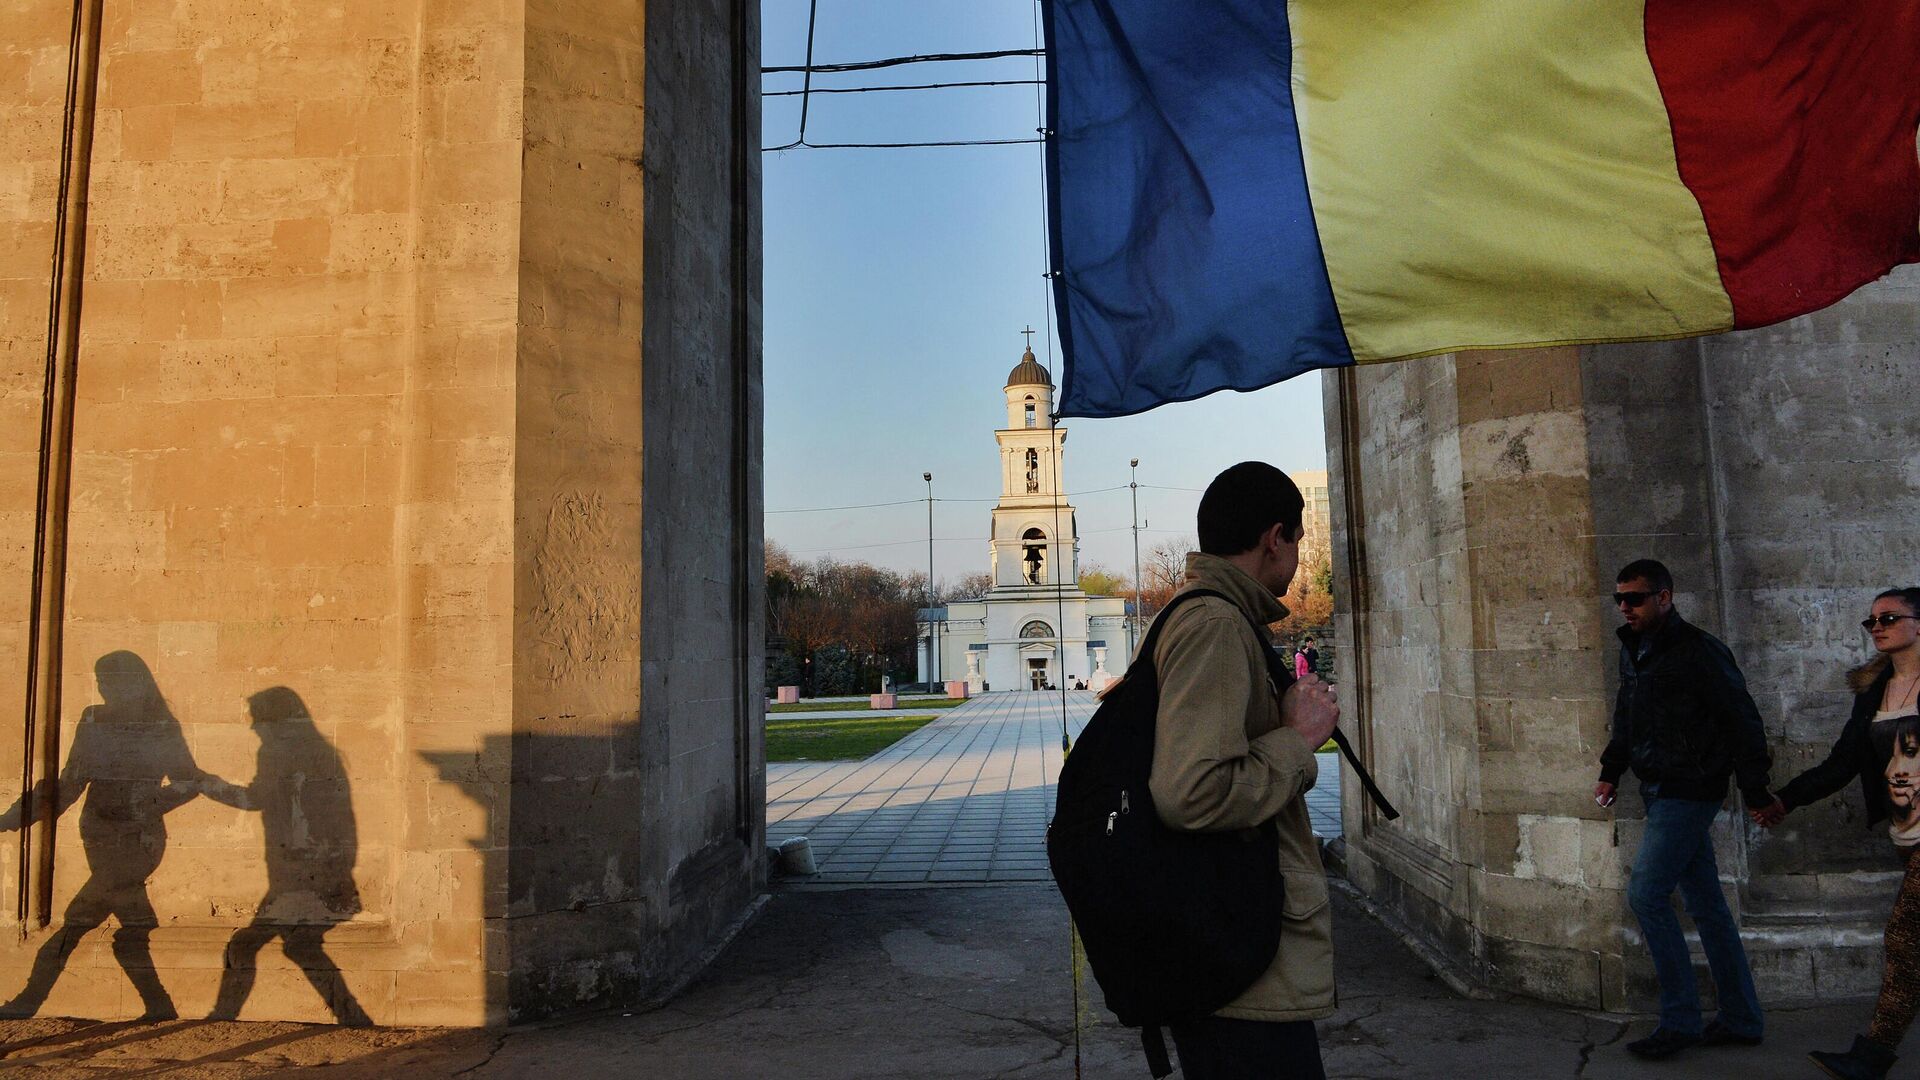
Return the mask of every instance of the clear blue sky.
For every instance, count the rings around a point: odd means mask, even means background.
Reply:
[[[994,429],[1004,423],[1003,382],[1022,352],[1022,327],[1035,327],[1034,351],[1059,381],[1059,356],[1050,346],[1039,145],[895,150],[800,150],[764,154],[766,499],[768,511],[923,499],[922,471],[933,471],[936,499],[935,513],[935,575],[946,580],[986,569],[988,511],[999,491]],[[1140,457],[1142,545],[1191,534],[1198,489],[1229,463],[1257,457],[1289,470],[1325,467],[1319,377],[1310,376],[1251,394],[1226,392],[1119,420],[1067,420],[1066,483],[1079,513],[1083,559],[1129,573],[1132,559],[1128,492],[1096,490],[1127,484],[1129,458]],[[818,0],[816,64],[930,53],[1032,48],[1036,32],[1033,0]],[[813,97],[807,126],[812,143],[1030,138],[1038,125],[1033,85]],[[908,571],[926,568],[925,502],[857,511],[767,514],[767,535],[804,559],[830,554]],[[815,76],[815,87],[1034,78],[1031,57]],[[809,0],[763,0],[765,65],[799,65],[804,60]],[[799,97],[766,98],[764,146],[795,139]],[[800,88],[800,75],[767,76],[767,91]]]

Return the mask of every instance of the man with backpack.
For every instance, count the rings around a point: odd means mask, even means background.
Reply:
[[[1304,502],[1298,488],[1283,472],[1263,462],[1244,462],[1226,469],[1209,485],[1199,505],[1197,527],[1200,551],[1189,556],[1181,593],[1204,589],[1221,595],[1199,597],[1168,612],[1151,656],[1160,681],[1149,789],[1160,820],[1176,832],[1232,832],[1275,823],[1278,836],[1276,856],[1284,883],[1279,950],[1253,984],[1214,1015],[1169,1025],[1184,1078],[1191,1080],[1274,1078],[1318,1080],[1324,1076],[1313,1021],[1335,1012],[1328,888],[1304,799],[1317,777],[1316,749],[1330,737],[1339,716],[1333,688],[1311,674],[1287,687],[1277,686],[1266,656],[1271,646],[1251,629],[1286,617],[1280,601],[1297,569]]]

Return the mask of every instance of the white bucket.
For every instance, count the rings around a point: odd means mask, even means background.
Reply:
[[[781,842],[778,847],[778,868],[782,873],[794,876],[805,876],[817,873],[817,866],[807,837],[794,837]]]

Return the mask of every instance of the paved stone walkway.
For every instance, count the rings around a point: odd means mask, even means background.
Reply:
[[[1097,704],[1091,691],[1067,691],[1064,702],[1059,692],[1007,692],[984,695],[956,708],[865,762],[769,764],[767,782],[768,843],[806,835],[820,871],[807,884],[903,884],[1050,881],[1045,854],[1045,825],[1050,818],[1060,763],[1062,717],[1071,736],[1076,738]],[[1307,806],[1317,834],[1330,837],[1339,834],[1339,771],[1335,755],[1327,754]]]
[[[1053,889],[1033,884],[966,888],[779,890],[758,919],[696,982],[662,1009],[606,1011],[502,1031],[347,1029],[307,1025],[186,1020],[122,1024],[56,1020],[0,1020],[0,1070],[29,1080],[163,1075],[172,1080],[229,1080],[266,1075],[336,1080],[639,1077],[678,1080],[1070,1080],[1077,1054],[1086,1080],[1145,1080],[1136,1035],[1114,1025],[1091,984],[1076,1026],[1065,911]],[[1333,900],[1340,1010],[1318,1025],[1329,1080],[1808,1080],[1818,1074],[1802,1054],[1810,1047],[1844,1048],[1872,1009],[1860,1002],[1770,1012],[1767,1043],[1760,1047],[1689,1051],[1656,1066],[1634,1060],[1623,1044],[1652,1028],[1652,1020],[1552,1008],[1529,1002],[1462,999],[1447,989],[1392,935],[1337,891]],[[1914,1077],[1909,1053],[1892,1075]]]

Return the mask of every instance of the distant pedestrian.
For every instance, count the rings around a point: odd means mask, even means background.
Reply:
[[[1769,807],[1768,774],[1770,758],[1760,717],[1732,654],[1721,641],[1684,620],[1672,605],[1673,579],[1664,564],[1640,559],[1620,570],[1613,599],[1625,624],[1620,628],[1620,686],[1595,798],[1602,807],[1614,803],[1618,780],[1630,765],[1641,781],[1647,825],[1631,873],[1629,900],[1651,955],[1660,987],[1660,1023],[1651,1035],[1626,1045],[1639,1058],[1664,1059],[1694,1045],[1758,1044],[1763,1037],[1764,1019],[1737,926],[1721,891],[1710,831],[1734,774],[1748,809]],[[1677,886],[1697,928],[1717,991],[1719,1017],[1704,1028],[1691,958],[1670,897]]]
[[[1869,1029],[1844,1053],[1816,1051],[1809,1056],[1830,1075],[1845,1080],[1882,1080],[1896,1059],[1895,1052],[1920,1006],[1920,859],[1920,814],[1915,802],[1915,756],[1920,750],[1920,644],[1920,587],[1885,590],[1875,598],[1863,625],[1879,655],[1849,674],[1848,682],[1855,695],[1849,719],[1825,760],[1802,773],[1782,788],[1768,806],[1752,811],[1754,822],[1771,829],[1793,810],[1831,796],[1858,779],[1870,824],[1888,818],[1890,838],[1907,869],[1886,927],[1883,983]]]
[[[1294,670],[1296,679],[1304,678],[1311,670],[1311,666],[1304,649],[1296,649],[1294,655]]]
[[[1320,655],[1315,646],[1315,641],[1313,637],[1309,636],[1304,639],[1302,651],[1305,655],[1308,673],[1318,673]]]

